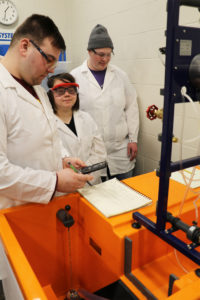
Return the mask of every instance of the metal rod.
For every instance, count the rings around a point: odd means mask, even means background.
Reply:
[[[198,7],[199,9],[200,5],[200,0],[180,0],[180,5],[189,6],[194,7]]]
[[[181,161],[180,163],[180,161],[176,162],[172,162],[170,166],[170,171],[173,172],[177,171],[200,164],[200,156],[196,156],[196,157],[189,158]]]

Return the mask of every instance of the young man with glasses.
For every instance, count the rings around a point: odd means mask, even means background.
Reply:
[[[89,55],[88,60],[78,67],[71,71],[80,87],[79,91],[80,101],[80,108],[85,111],[90,113],[96,122],[99,128],[106,146],[108,167],[104,177],[111,178],[116,177],[120,180],[133,176],[137,152],[137,141],[139,126],[139,116],[136,92],[133,86],[124,72],[116,66],[109,63],[113,54],[113,44],[107,30],[104,26],[98,24],[93,29],[90,35],[87,49]]]
[[[75,173],[68,165],[69,161],[78,168],[85,165],[83,162],[77,159],[64,158],[67,154],[62,146],[57,130],[55,119],[46,93],[40,85],[41,81],[46,77],[48,73],[53,73],[60,54],[61,50],[65,50],[65,42],[57,27],[51,19],[45,16],[34,14],[24,21],[24,23],[18,27],[14,34],[9,48],[5,56],[0,60],[0,177],[0,209],[18,205],[28,202],[48,203],[54,195],[55,191],[66,193],[75,191],[77,189],[83,187],[86,182],[92,179],[92,176],[79,174]]]

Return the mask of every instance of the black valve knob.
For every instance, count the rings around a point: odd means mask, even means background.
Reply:
[[[72,208],[71,207],[70,205],[66,205],[65,208],[66,211],[68,211]]]
[[[69,228],[70,227],[74,224],[75,221],[74,221],[73,217],[69,214],[69,210],[71,209],[70,205],[66,205],[65,208],[66,209],[59,209],[56,214],[57,218],[62,222],[64,226]]]

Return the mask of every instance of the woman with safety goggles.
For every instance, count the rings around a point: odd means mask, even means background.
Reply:
[[[62,73],[49,77],[47,84],[50,89],[48,92],[49,99],[56,117],[56,119],[60,135],[64,146],[73,157],[77,157],[84,161],[88,166],[106,160],[106,152],[104,143],[95,122],[89,114],[83,111],[79,110],[79,104],[78,85],[72,75],[68,73]],[[92,174],[94,177],[92,184],[101,183],[101,171],[97,171]]]

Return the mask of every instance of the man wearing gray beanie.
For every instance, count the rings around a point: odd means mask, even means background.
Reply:
[[[107,30],[103,25],[97,24],[93,29],[90,35],[87,48],[89,57],[83,64],[71,71],[72,75],[76,78],[76,81],[79,85],[80,108],[90,114],[96,122],[101,132],[106,147],[108,167],[103,176],[108,179],[116,177],[120,180],[133,176],[137,152],[137,141],[139,126],[139,116],[136,91],[125,72],[116,66],[109,63],[110,62],[114,47]]]
[[[103,26],[99,24],[95,26],[90,35],[88,45],[87,51],[88,50],[102,48],[111,48],[112,50],[114,49],[112,41],[108,33],[107,29]]]

